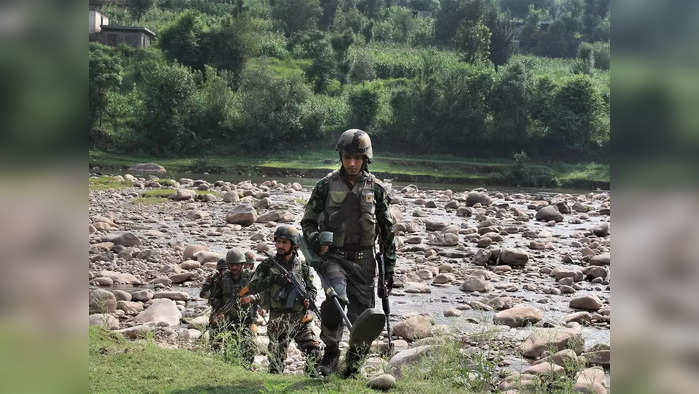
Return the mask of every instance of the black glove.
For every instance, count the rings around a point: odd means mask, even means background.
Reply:
[[[383,290],[384,288],[383,286],[379,286],[377,290],[377,294],[379,298],[384,298],[389,295],[393,287],[393,273],[391,272],[386,272],[384,278],[384,282],[387,295],[386,293],[385,295]]]

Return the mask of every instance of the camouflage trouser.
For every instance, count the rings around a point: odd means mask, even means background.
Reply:
[[[356,262],[358,269],[353,272],[347,272],[337,263],[328,260],[323,268],[323,274],[326,285],[331,286],[342,300],[341,304],[347,304],[347,317],[353,323],[360,314],[366,310],[375,306],[374,288],[375,260],[372,256],[364,260]],[[326,299],[321,306],[323,316],[320,337],[326,345],[326,348],[337,348],[342,338],[344,323],[340,314],[336,312],[336,307],[331,300]],[[363,357],[369,349],[356,349],[359,353],[358,358]]]
[[[307,372],[312,372],[319,359],[320,348],[320,344],[315,334],[311,328],[312,319],[307,322],[303,322],[304,317],[308,314],[304,311],[287,313],[271,310],[270,315],[267,332],[269,337],[269,373],[282,373],[284,369],[287,350],[291,339],[295,341],[298,347],[306,355],[306,368]]]

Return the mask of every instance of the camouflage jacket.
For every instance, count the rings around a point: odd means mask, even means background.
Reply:
[[[310,297],[312,303],[318,293],[313,283],[313,277],[307,264],[295,257],[290,262],[290,264],[285,264],[279,257],[275,256],[265,260],[258,265],[248,286],[250,294],[260,294],[260,304],[265,308],[273,312],[298,312],[305,309],[302,299],[294,289],[294,287],[276,266],[274,261],[278,261],[286,270],[294,275]]]
[[[217,271],[206,279],[202,285],[200,292],[200,297],[203,298],[208,299],[208,304],[212,306],[215,310],[216,306],[214,305],[215,301],[211,295],[216,293],[217,289],[220,285],[220,283],[222,276],[221,272]]]
[[[212,306],[212,315],[224,312],[229,320],[236,322],[242,319],[250,319],[254,317],[254,309],[253,305],[241,305],[239,302],[239,293],[245,286],[249,284],[250,276],[248,273],[242,272],[238,280],[234,279],[230,271],[226,271],[220,279],[217,286],[213,289],[210,298]]]
[[[374,191],[376,232],[379,242],[379,249],[384,255],[387,272],[393,272],[396,258],[396,250],[394,234],[394,226],[395,222],[390,210],[390,198],[385,188],[368,171],[363,171],[356,183],[362,182],[369,177],[373,178],[373,187]],[[313,190],[305,209],[305,213],[301,221],[301,225],[305,239],[312,247],[317,248],[317,242],[315,239],[320,230],[320,223],[321,217],[327,210],[327,205],[330,181],[333,174],[330,174],[319,181]],[[344,170],[340,169],[339,173],[344,179]]]

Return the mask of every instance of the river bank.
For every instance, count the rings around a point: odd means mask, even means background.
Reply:
[[[423,156],[417,155],[389,155],[376,155],[370,168],[378,177],[391,179],[395,182],[447,185],[453,189],[457,185],[468,188],[482,186],[515,187],[526,186],[553,187],[584,190],[609,189],[609,166],[596,163],[557,163],[528,162],[525,166],[534,179],[518,182],[509,175],[514,164],[514,160],[490,159],[468,159],[442,155]],[[305,153],[282,153],[260,156],[212,156],[204,158],[160,158],[117,154],[98,151],[89,151],[89,165],[91,170],[107,174],[121,174],[134,164],[145,162],[156,162],[165,167],[172,178],[184,177],[211,180],[217,179],[286,178],[313,179],[321,177],[337,167],[337,153],[333,151],[317,151]],[[550,183],[555,178],[557,185]]]
[[[546,365],[571,364],[609,368],[610,325],[611,321],[609,235],[610,199],[608,193],[515,192],[479,189],[460,192],[405,186],[387,185],[394,201],[392,211],[397,220],[398,243],[397,282],[391,316],[396,353],[390,358],[380,357],[386,333],[377,341],[363,374],[371,377],[379,371],[395,372],[408,352],[420,360],[445,337],[473,363],[476,353],[493,368],[479,373],[482,379],[488,376],[488,389],[508,387],[508,377],[523,373],[525,377],[541,375],[541,359]],[[208,309],[197,293],[203,279],[213,272],[215,261],[233,246],[256,252],[258,261],[273,253],[270,240],[277,222],[299,223],[311,187],[269,180],[260,183],[179,179],[160,180],[125,176],[118,178],[91,178],[89,196],[90,235],[89,274],[92,324],[104,325],[132,339],[151,335],[161,346],[187,349],[198,348],[205,333]],[[299,352],[292,346],[287,359],[287,372],[299,374],[304,363]],[[262,323],[258,345],[262,352],[255,360],[256,368],[265,370],[266,329]],[[155,192],[159,195],[179,195],[181,199],[144,200],[144,195]],[[549,362],[545,356],[565,352]],[[559,371],[551,366],[548,371],[555,376]],[[569,376],[574,382],[577,371]]]

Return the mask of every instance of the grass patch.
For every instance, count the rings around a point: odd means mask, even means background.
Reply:
[[[139,197],[138,197],[132,202],[135,204],[140,204],[151,205],[164,203],[170,201],[170,197],[172,197],[175,193],[175,189],[162,188],[144,191],[140,193]],[[210,194],[215,196],[220,199],[223,195],[219,192],[213,191],[208,191],[196,190],[196,195],[201,195]]]
[[[109,176],[102,176],[98,177],[89,177],[89,185],[88,187],[90,191],[103,190],[118,189],[127,188],[132,186],[132,182],[127,180],[119,180],[115,177]]]
[[[334,375],[325,380],[290,374],[272,375],[262,372],[253,372],[226,362],[221,358],[202,351],[160,348],[152,339],[135,342],[128,341],[119,335],[97,327],[89,327],[88,382],[90,392],[167,392],[190,393],[210,392],[219,393],[227,392],[254,393],[286,392],[295,393],[308,392],[331,393],[376,393],[366,386],[366,380],[362,378],[344,380]],[[439,367],[440,376],[414,372],[420,369],[404,368],[404,376],[397,381],[395,392],[415,392],[438,393],[464,391],[467,387],[454,385],[461,370],[449,372],[445,365]],[[452,362],[458,358],[451,350],[446,361]],[[450,381],[443,380],[444,376],[453,377]],[[451,347],[445,346],[445,351]]]

